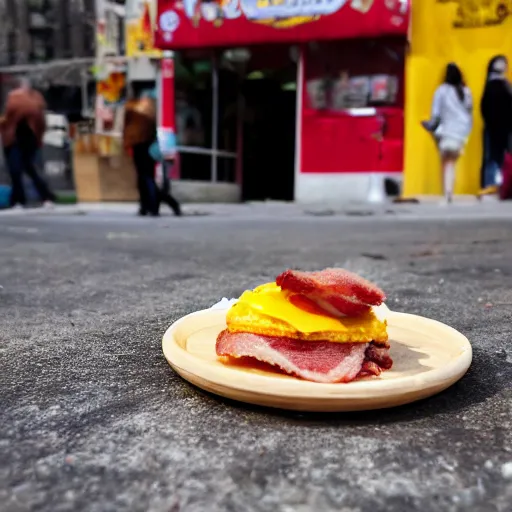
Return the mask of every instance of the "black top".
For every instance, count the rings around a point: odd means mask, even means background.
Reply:
[[[504,141],[508,141],[509,134],[512,134],[512,88],[506,80],[502,79],[493,79],[487,83],[481,102],[481,112],[485,125],[490,137]]]

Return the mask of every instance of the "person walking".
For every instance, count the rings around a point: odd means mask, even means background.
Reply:
[[[158,199],[160,203],[164,203],[169,206],[176,216],[182,216],[181,204],[177,201],[171,193],[171,188],[169,175],[173,165],[176,164],[174,162],[166,161],[163,157],[157,140],[155,140],[151,146],[149,152],[155,163],[160,163],[162,172],[162,183],[160,187],[157,183],[158,195]]]
[[[26,79],[22,79],[19,87],[10,92],[7,98],[6,105],[0,128],[5,158],[11,179],[12,187],[10,202],[11,207],[26,206],[26,196],[23,184],[23,174],[26,173],[31,179],[44,206],[53,206],[57,197],[50,189],[43,178],[38,174],[37,167],[38,157],[41,151],[43,136],[46,128],[45,115],[46,104],[42,95],[31,87],[30,82]]]
[[[146,95],[138,99],[129,100],[125,107],[125,114],[123,136],[124,145],[127,150],[131,150],[133,161],[137,175],[137,184],[139,195],[139,215],[144,216],[148,215],[159,216],[159,194],[155,179],[155,162],[150,153],[150,148],[156,137],[156,104],[153,98]]]
[[[485,190],[493,189],[500,185],[502,168],[506,151],[512,149],[510,146],[512,134],[512,87],[506,77],[508,69],[508,61],[504,55],[497,55],[491,59],[488,66],[486,82],[480,105],[481,114],[484,122],[484,155],[482,168],[482,184]]]
[[[450,204],[453,199],[453,193],[456,174],[456,165],[467,141],[473,125],[473,104],[471,92],[465,84],[462,72],[456,64],[450,62],[447,66],[443,83],[438,87],[434,95],[431,116],[433,132],[438,144],[438,148],[441,158],[445,201]]]

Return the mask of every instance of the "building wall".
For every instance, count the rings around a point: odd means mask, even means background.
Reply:
[[[480,116],[479,107],[485,84],[488,63],[496,55],[503,54],[512,58],[512,14],[497,16],[496,4],[489,2],[437,2],[433,0],[415,0],[412,4],[412,24],[410,46],[406,69],[407,84],[405,137],[404,196],[442,195],[443,185],[439,154],[431,136],[423,128],[419,122],[429,117],[434,93],[442,81],[448,62],[455,62],[462,70],[465,81],[473,96],[473,127],[462,156],[457,165],[455,194],[477,194],[481,185],[481,171],[483,152],[483,121]],[[496,3],[511,6],[510,2]]]
[[[62,59],[94,56],[95,42],[95,0],[0,0],[0,67],[10,66],[44,62],[54,59]]]

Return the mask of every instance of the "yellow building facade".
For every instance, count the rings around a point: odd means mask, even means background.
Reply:
[[[480,101],[485,83],[488,63],[493,56],[503,54],[507,56],[512,67],[512,0],[413,0],[409,55],[406,64],[405,152],[403,196],[442,195],[442,185],[440,161],[433,139],[421,126],[420,122],[429,118],[434,91],[442,81],[446,65],[454,61],[461,69],[473,96],[474,106],[474,126],[463,156],[458,163],[455,194],[475,194],[479,191],[483,146],[483,126],[480,114]]]

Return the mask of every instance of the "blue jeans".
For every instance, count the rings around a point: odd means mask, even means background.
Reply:
[[[56,201],[55,195],[51,192],[46,183],[39,175],[37,171],[38,156],[38,151],[32,151],[22,148],[16,143],[4,150],[12,185],[10,205],[14,206],[17,204],[26,205],[26,196],[23,184],[23,173],[26,173],[32,181],[40,197],[41,201]]]
[[[484,170],[483,175],[484,187],[487,187],[497,185],[496,178],[501,169],[505,152],[505,147],[500,142],[499,138],[497,144],[495,140],[491,144],[491,138],[487,130],[484,131]]]
[[[498,163],[492,160],[486,161],[484,172],[484,187],[487,187],[496,185],[496,177],[500,169]]]

